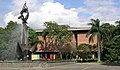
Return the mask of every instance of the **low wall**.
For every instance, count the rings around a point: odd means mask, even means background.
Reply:
[[[21,67],[19,68],[24,67],[22,68],[31,67],[44,67],[42,68],[49,67],[62,65],[71,64],[77,63],[74,61],[0,61],[0,68],[8,67],[9,69],[9,67],[16,68]]]

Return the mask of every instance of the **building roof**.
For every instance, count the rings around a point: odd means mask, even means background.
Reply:
[[[90,27],[72,27],[69,29],[67,29],[73,31],[84,30],[90,30]]]
[[[45,29],[38,29],[34,30],[37,32],[41,32]]]
[[[85,30],[90,30],[91,27],[72,27],[69,29],[67,29],[72,31]],[[34,30],[37,32],[41,32],[45,29],[38,29]]]

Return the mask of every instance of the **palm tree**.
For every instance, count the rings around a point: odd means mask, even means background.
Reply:
[[[118,21],[114,22],[119,25],[120,25],[120,20]]]
[[[98,52],[98,61],[99,63],[101,58],[100,57],[101,53],[100,52],[101,38],[101,31],[100,20],[98,19],[91,19],[91,23],[89,23],[87,24],[92,26],[90,30],[86,36],[87,37],[89,37],[89,43],[94,41],[94,37],[97,36],[97,40]]]
[[[117,34],[119,32],[119,29],[117,28],[117,26],[111,25],[109,23],[105,23],[105,24],[101,25],[103,33],[104,36],[103,36],[103,46],[105,47],[103,48],[103,57],[105,60],[114,61],[114,60],[118,60],[119,57],[119,53],[118,53],[119,52],[119,46],[117,46],[118,45],[117,42],[120,39],[120,35],[119,34]],[[119,27],[119,24],[118,27]],[[117,32],[117,33],[116,32]],[[118,43],[119,43],[119,42]]]

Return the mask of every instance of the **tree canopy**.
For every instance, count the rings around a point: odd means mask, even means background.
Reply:
[[[98,62],[100,62],[100,54],[101,56],[100,51],[101,40],[102,38],[101,39],[102,35],[101,33],[102,31],[101,32],[100,20],[98,19],[91,19],[91,23],[89,23],[87,24],[92,26],[90,30],[87,35],[87,37],[90,36],[89,38],[89,42],[91,42],[92,41],[93,43],[93,39],[96,35],[97,36],[97,40],[98,52]]]
[[[93,41],[93,39],[97,34],[97,39],[98,39],[97,43],[98,49],[98,61],[100,61],[100,57],[101,57],[103,61],[115,62],[119,62],[120,56],[120,50],[119,52],[120,46],[120,42],[119,44],[120,40],[120,30],[119,32],[120,28],[119,24],[116,26],[113,25],[109,23],[102,23],[104,24],[100,25],[100,20],[98,19],[91,19],[91,23],[88,24],[92,26],[90,31],[89,31],[87,36],[91,36],[89,38],[89,42]],[[101,54],[100,52],[101,50]]]
[[[46,28],[46,29],[43,30],[43,36],[45,40],[48,39],[50,43],[52,45],[48,47],[52,48],[51,47],[55,49],[55,50],[59,50],[61,53],[62,51],[61,52],[63,45],[64,47],[66,42],[67,43],[71,41],[72,33],[72,32],[67,29],[70,28],[68,25],[58,25],[56,22],[52,21],[48,21],[50,22],[45,22],[44,24]],[[50,42],[50,41],[51,41],[52,42]],[[46,46],[47,48],[47,45]],[[66,47],[67,47],[67,46],[66,45]]]
[[[17,43],[21,41],[20,40],[21,36],[20,37],[21,31],[21,24],[19,24],[16,22],[10,21],[5,28],[0,28],[0,59],[5,60],[11,60],[15,59],[16,55],[16,53]],[[29,30],[29,37],[28,38],[30,43],[36,41],[34,40],[38,40],[36,38],[36,34],[34,30],[29,27],[28,26]]]

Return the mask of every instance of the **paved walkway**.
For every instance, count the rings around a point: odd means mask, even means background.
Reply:
[[[0,70],[120,70],[120,66],[112,66],[108,65],[94,64],[96,63],[92,64],[82,64],[78,63],[76,64],[70,64],[57,66],[49,67],[42,68],[40,67],[30,67],[24,68],[20,67],[22,68],[17,67],[19,68],[13,67],[15,68],[11,68],[7,67],[9,68],[0,67]]]

